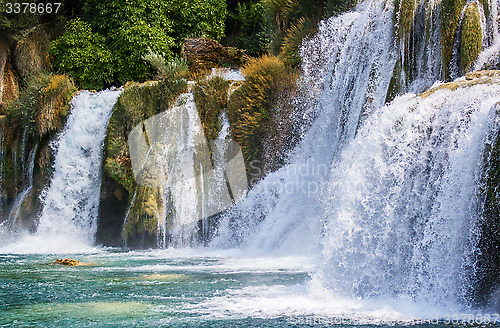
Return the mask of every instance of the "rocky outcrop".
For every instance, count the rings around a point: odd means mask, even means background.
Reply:
[[[29,79],[49,70],[50,64],[48,51],[50,42],[49,37],[41,25],[25,37],[19,41],[17,43],[14,50],[15,66],[21,78],[25,79]]]
[[[7,38],[0,36],[0,106],[18,98],[19,93],[18,82],[10,60],[10,42]]]
[[[213,40],[209,39],[200,38],[198,39],[186,39],[182,53],[184,58],[190,62],[190,69],[194,72],[201,71],[221,66],[228,66],[240,67],[249,59],[244,50],[231,47],[225,47]]]
[[[78,266],[82,264],[77,260],[66,258],[62,259],[57,259],[56,258],[55,263],[67,266]]]
[[[136,185],[132,170],[128,142],[128,135],[133,128],[147,119],[169,108],[178,95],[187,90],[187,83],[182,79],[166,79],[158,82],[132,83],[126,84],[124,89],[113,109],[113,113],[109,123],[105,143],[105,148],[98,227],[96,238],[98,243],[111,246],[121,246],[124,240],[129,247],[143,248],[154,247],[156,243],[156,235],[157,223],[156,219],[151,213],[150,199],[155,195],[155,189]]]

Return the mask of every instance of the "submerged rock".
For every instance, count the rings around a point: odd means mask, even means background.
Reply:
[[[55,262],[56,263],[63,265],[70,266],[79,266],[83,264],[77,260],[66,258],[64,259],[56,259]]]

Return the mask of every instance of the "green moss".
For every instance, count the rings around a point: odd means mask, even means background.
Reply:
[[[416,5],[414,0],[395,0],[395,17],[394,15],[396,30],[397,28],[397,36],[400,41],[407,39],[413,27],[413,23]]]
[[[449,78],[449,65],[452,57],[454,38],[455,40],[455,34],[458,27],[461,12],[466,3],[466,0],[443,0],[441,3],[441,26],[442,48],[442,54],[443,76],[445,80]]]
[[[472,3],[467,6],[462,23],[460,46],[460,64],[463,72],[467,72],[471,70],[471,67],[477,58],[482,48],[482,34],[480,18],[479,8],[477,3]]]
[[[187,91],[187,82],[181,79],[175,79],[171,76],[159,82],[133,83],[128,83],[114,106],[112,116],[109,123],[105,143],[105,153],[103,181],[108,185],[114,186],[114,190],[108,190],[112,195],[117,194],[113,191],[124,189],[128,192],[130,202],[133,194],[137,193],[134,204],[131,204],[131,208],[127,219],[127,223],[123,230],[122,236],[124,240],[147,234],[152,235],[156,234],[157,216],[152,215],[151,206],[145,206],[153,194],[159,202],[158,190],[137,185],[133,174],[128,146],[128,134],[136,125],[153,116],[168,109],[180,94]]]
[[[199,80],[193,90],[194,98],[199,114],[205,136],[209,140],[215,140],[221,128],[219,118],[220,112],[227,107],[227,98],[230,82],[220,77],[215,77],[208,80]]]

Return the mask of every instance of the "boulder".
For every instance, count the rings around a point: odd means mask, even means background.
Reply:
[[[64,259],[56,259],[55,262],[56,263],[67,266],[78,266],[82,264],[78,261],[73,259],[66,258]]]
[[[243,50],[232,47],[225,47],[213,40],[202,38],[197,39],[186,39],[182,53],[184,58],[190,62],[190,69],[195,72],[200,71],[207,70],[215,67],[226,66],[240,67],[250,58]]]

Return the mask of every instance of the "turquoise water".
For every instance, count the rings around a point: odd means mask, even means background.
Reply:
[[[406,304],[403,300],[365,302],[330,297],[324,294],[313,292],[310,275],[314,268],[314,259],[305,257],[260,257],[244,256],[236,251],[174,250],[127,252],[115,249],[107,249],[85,254],[39,255],[20,254],[0,255],[0,327],[235,327],[299,327],[412,325],[418,312],[428,310]],[[55,258],[75,258],[87,265],[68,268],[54,263]],[[445,323],[443,317],[437,325],[424,322],[419,326],[464,326]]]

